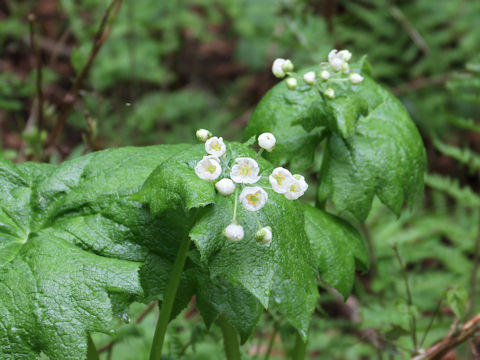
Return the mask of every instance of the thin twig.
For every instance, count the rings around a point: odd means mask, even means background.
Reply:
[[[477,295],[477,291],[478,271],[480,264],[480,233],[478,235],[475,242],[474,257],[473,261],[474,261],[472,270],[470,278],[470,307],[468,312],[467,317],[468,318],[472,317],[475,313],[475,307]]]
[[[51,147],[63,128],[70,114],[77,99],[84,81],[88,74],[95,58],[111,32],[112,25],[117,16],[123,0],[112,0],[104,14],[97,32],[95,36],[91,51],[87,60],[74,82],[70,90],[65,96],[56,124],[47,141],[47,147]]]
[[[28,17],[30,32],[30,45],[35,57],[36,69],[36,92],[37,106],[36,113],[37,127],[40,132],[43,126],[43,107],[44,97],[42,87],[42,65],[41,54],[36,42],[35,33],[35,23],[36,17],[32,12]]]
[[[409,21],[401,10],[401,9],[387,1],[387,5],[390,12],[393,18],[402,26],[409,36],[415,45],[426,55],[430,53],[430,50],[427,44],[423,38],[413,25]]]
[[[270,340],[269,341],[267,350],[265,355],[264,360],[269,360],[273,347],[274,341],[275,343],[275,338],[277,334],[279,326],[279,323],[275,321],[274,325]]]
[[[445,74],[440,76],[425,78],[427,77],[418,78],[411,81],[405,84],[395,87],[391,89],[392,93],[397,96],[403,95],[407,93],[428,87],[444,85],[451,77],[451,74]]]
[[[158,302],[156,301],[151,302],[148,307],[139,315],[135,321],[135,324],[140,324],[149,313],[154,309]],[[99,355],[100,354],[106,351],[111,351],[114,345],[118,340],[116,339],[109,343],[97,349]]]
[[[400,254],[395,243],[392,247],[395,253],[397,259],[401,268],[402,275],[404,279],[406,289],[407,297],[407,303],[409,307],[409,311],[411,312],[411,332],[412,340],[414,347],[415,352],[418,350],[417,343],[416,318],[415,315],[411,310],[411,306],[413,305],[413,301],[409,284],[407,271]]]
[[[439,314],[441,305],[443,302],[444,298],[443,294],[442,296],[438,302],[434,312],[426,329],[419,344],[419,348],[423,348],[422,347],[431,328],[437,315]]]
[[[455,331],[451,332],[444,337],[441,341],[425,350],[423,353],[412,358],[411,360],[436,360],[441,359],[444,355],[464,342],[475,335],[480,329],[480,314],[478,314],[471,319],[460,328]]]

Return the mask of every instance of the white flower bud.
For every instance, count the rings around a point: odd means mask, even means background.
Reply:
[[[295,90],[298,84],[296,79],[292,77],[289,77],[286,81],[286,86],[291,90]]]
[[[267,226],[262,228],[257,231],[255,236],[256,240],[261,242],[265,244],[268,248],[269,247],[272,241],[272,230],[270,226]]]
[[[364,79],[360,74],[356,73],[351,73],[349,77],[350,82],[355,85],[361,83]]]
[[[286,60],[281,58],[277,58],[273,63],[272,68],[272,72],[276,78],[281,78],[285,77],[285,73],[283,69],[283,66]]]
[[[344,58],[343,57],[339,55],[338,51],[335,49],[331,51],[328,56],[328,61],[330,65],[334,71],[340,71],[342,68],[345,62]]]
[[[219,193],[224,196],[228,196],[232,194],[235,190],[235,186],[234,182],[230,179],[228,178],[224,178],[217,182],[215,185],[216,188]]]
[[[328,98],[333,99],[335,97],[335,93],[333,89],[331,88],[327,88],[324,93]]]
[[[350,69],[349,68],[349,64],[345,62],[343,66],[342,67],[342,71],[344,74],[348,74]]]
[[[244,237],[244,231],[242,226],[234,223],[232,223],[226,227],[224,231],[224,235],[230,240],[235,241],[241,241]]]
[[[269,152],[273,150],[276,143],[276,139],[274,135],[270,133],[266,132],[268,133],[262,133],[258,138],[258,142],[259,146]]]
[[[330,73],[326,70],[323,70],[320,74],[320,76],[323,81],[327,81],[330,77]]]
[[[350,61],[351,57],[352,57],[352,53],[350,51],[346,50],[342,50],[338,52],[338,55],[342,57],[346,63],[347,62]]]
[[[205,129],[200,129],[196,131],[196,136],[197,140],[201,142],[206,142],[211,136],[212,138],[212,133],[209,131]]]
[[[315,77],[316,77],[314,72],[312,71],[308,72],[303,75],[303,79],[307,85],[313,85],[315,81]]]
[[[291,72],[294,70],[294,66],[290,59],[286,59],[282,66],[282,70],[286,73]]]

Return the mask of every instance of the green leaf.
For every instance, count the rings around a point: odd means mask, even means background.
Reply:
[[[267,93],[256,107],[250,119],[244,132],[244,139],[246,140],[253,136],[258,135],[264,132],[270,132],[274,134],[277,140],[275,150],[269,153],[263,155],[275,165],[283,165],[290,163],[293,171],[298,171],[308,168],[313,163],[314,152],[316,147],[323,137],[323,130],[319,128],[314,129],[308,132],[298,124],[305,118],[309,118],[311,114],[317,111],[316,107],[312,105],[318,100],[318,93],[314,89],[307,90],[289,91],[283,81],[267,92]]]
[[[362,222],[369,213],[373,199],[377,195],[397,216],[405,203],[412,205],[423,192],[423,176],[425,165],[425,152],[419,133],[402,104],[386,90],[372,80],[368,74],[368,65],[363,58],[356,64],[350,65],[353,72],[361,72],[365,80],[360,84],[354,86],[347,82],[328,83],[335,91],[335,99],[324,98],[315,87],[299,87],[296,91],[288,90],[283,82],[277,85],[266,94],[253,113],[245,133],[246,137],[270,130],[277,138],[277,146],[275,151],[265,156],[275,163],[282,164],[290,162],[301,167],[311,166],[315,147],[326,137],[318,196],[320,202],[331,199],[339,212],[349,212]],[[304,159],[299,163],[295,160],[298,155]],[[298,129],[300,123],[304,129]]]
[[[266,309],[271,299],[276,301],[280,309],[296,328],[306,332],[318,294],[315,282],[315,274],[310,246],[304,231],[298,228],[298,224],[303,224],[303,214],[295,202],[287,200],[284,196],[268,190],[269,199],[264,208],[256,213],[249,212],[239,205],[237,212],[237,221],[244,227],[245,237],[241,242],[228,241],[223,234],[224,229],[232,222],[234,203],[234,196],[225,197],[215,192],[214,184],[200,179],[195,175],[194,168],[205,152],[202,144],[186,150],[171,158],[154,171],[146,181],[142,189],[134,198],[148,204],[161,217],[169,218],[169,209],[173,207],[185,211],[181,222],[192,224],[190,236],[195,243],[200,253],[201,261],[207,264],[212,278],[220,277],[241,285],[258,299]],[[228,176],[228,165],[232,166],[235,158],[244,156],[256,157],[255,153],[244,144],[227,143],[227,152],[222,161],[223,176]],[[255,234],[258,229],[256,215],[263,226],[271,226],[274,234],[274,239],[271,246],[267,247],[255,241]],[[268,175],[273,166],[264,159],[258,159],[263,177],[258,184],[262,186],[269,186]],[[170,224],[170,229],[176,225]]]
[[[466,312],[468,300],[468,293],[466,289],[462,286],[455,286],[455,287],[448,289],[446,295],[446,299],[448,304],[454,313],[456,317],[460,319],[463,318]]]
[[[196,304],[208,328],[217,319],[219,315],[223,315],[232,325],[240,335],[241,343],[245,342],[251,334],[256,326],[262,312],[262,307],[259,301],[251,294],[244,289],[241,285],[235,284],[219,277],[213,278],[204,270],[198,269],[194,269],[197,283],[197,300]]]
[[[368,253],[363,240],[357,230],[344,220],[340,218],[308,205],[304,205],[305,221],[305,229],[315,255],[315,260],[321,276],[329,285],[337,289],[346,299],[352,290],[355,276],[355,269],[359,268],[365,271],[368,267],[369,263]]]
[[[127,198],[138,190],[152,170],[165,159],[182,150],[185,146],[126,148],[95,153],[55,166],[28,163],[17,165],[0,159],[0,358],[37,359],[41,351],[52,359],[85,359],[87,351],[87,332],[112,332],[113,312],[126,307],[130,301],[143,295],[139,274],[141,263],[151,251],[161,253],[154,242],[158,236],[155,230],[157,223],[145,208]]]

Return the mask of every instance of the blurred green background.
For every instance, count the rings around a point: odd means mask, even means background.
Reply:
[[[56,123],[59,111],[74,80],[89,56],[94,36],[109,3],[104,0],[0,0],[0,156],[17,161],[30,160],[56,162],[108,147],[195,141],[195,129],[205,128],[230,140],[238,140],[251,112],[264,93],[277,82],[269,70],[275,57],[291,58],[297,68],[323,62],[331,48],[348,48],[357,58],[367,53],[375,78],[399,97],[420,129],[427,149],[429,164],[425,200],[416,211],[397,219],[378,204],[362,229],[371,252],[373,266],[369,274],[359,274],[352,297],[345,303],[334,293],[322,286],[323,297],[313,322],[308,350],[310,358],[335,359],[371,359],[410,358],[409,316],[413,312],[418,318],[419,339],[428,333],[422,346],[427,347],[445,335],[455,318],[464,319],[478,311],[478,269],[480,244],[480,1],[476,0],[324,0],[320,1],[292,0],[124,0],[108,38],[95,59],[67,121],[54,145],[46,149],[45,142]],[[222,346],[218,328],[207,333],[192,303],[170,328],[168,340],[169,359],[223,359]],[[139,325],[134,320],[145,308],[133,305],[130,324],[120,321],[115,345],[102,353],[102,359],[146,359],[153,331],[154,311]],[[270,339],[274,339],[271,359],[286,358],[290,345],[290,329],[266,313],[255,335],[243,348],[246,358],[264,359]],[[406,306],[405,287],[391,244],[397,244],[406,264],[415,306]],[[42,65],[42,87],[44,99],[44,116],[40,127],[36,109],[36,64],[40,58]],[[468,344],[449,354],[448,359],[473,358]],[[35,14],[33,27],[37,52],[31,46],[28,14]],[[95,339],[99,348],[113,339],[98,334]]]

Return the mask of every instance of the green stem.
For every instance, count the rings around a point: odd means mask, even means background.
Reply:
[[[163,344],[166,331],[171,315],[171,313],[183,270],[189,249],[191,240],[187,234],[182,241],[174,264],[172,273],[169,280],[164,298],[162,303],[159,317],[157,323],[149,360],[160,360],[161,358]]]
[[[87,360],[99,360],[99,356],[97,350],[93,341],[90,334],[88,334],[87,337]]]
[[[235,195],[234,203],[234,207],[233,218],[232,223],[236,223],[237,204],[238,194],[238,189],[239,188],[235,187],[235,192],[234,197]]]
[[[268,346],[267,351],[265,355],[264,360],[269,360],[271,352],[273,348],[273,346],[278,329],[278,327],[279,325],[277,321],[276,323],[275,321],[274,326]]]
[[[413,304],[413,300],[409,284],[408,275],[407,271],[400,254],[398,249],[396,245],[392,246],[400,266],[402,274],[404,279],[407,296],[407,303],[410,309]],[[411,321],[412,342],[414,346],[414,353],[416,353],[418,348],[416,324],[416,318],[415,314],[411,311],[411,318],[410,323]]]
[[[304,360],[306,356],[306,352],[307,344],[300,335],[301,334],[297,333],[295,345],[292,354],[292,360]]]
[[[224,346],[227,360],[240,360],[241,358],[239,341],[238,340],[238,336],[236,331],[230,323],[221,314],[217,321],[217,322],[221,329],[224,341]]]

